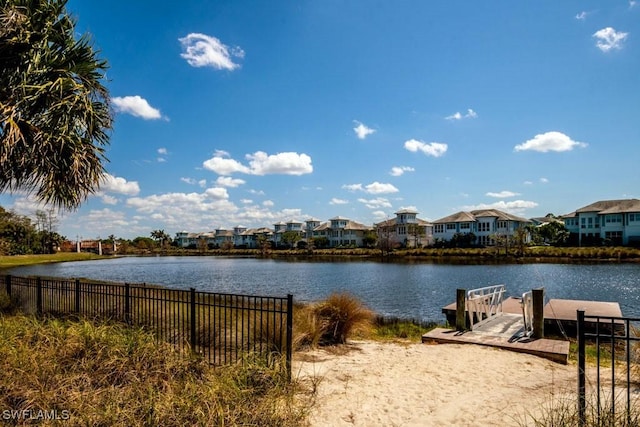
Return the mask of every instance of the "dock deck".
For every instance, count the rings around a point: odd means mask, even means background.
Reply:
[[[511,297],[503,301],[503,314],[478,327],[474,327],[474,331],[458,331],[451,329],[437,328],[422,336],[422,342],[449,343],[461,343],[482,345],[500,348],[507,350],[531,354],[546,358],[564,364],[568,364],[569,340],[543,338],[539,339],[523,337],[524,325],[521,306],[519,298]],[[575,329],[577,322],[577,310],[585,310],[585,314],[589,316],[602,316],[621,317],[622,314],[618,303],[610,302],[552,299],[544,307],[545,334],[550,333],[557,335],[558,332],[569,337],[575,336]],[[446,315],[450,324],[455,324],[455,302],[443,308],[442,312]],[[595,322],[586,326],[595,328]]]

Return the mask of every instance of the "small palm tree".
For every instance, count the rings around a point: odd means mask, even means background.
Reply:
[[[98,189],[105,173],[103,162],[107,160],[103,151],[109,140],[108,132],[112,125],[108,91],[102,84],[107,67],[106,62],[98,58],[86,34],[76,38],[74,21],[66,11],[67,0],[3,0],[0,4],[0,192],[22,190],[35,194],[39,200],[58,208],[75,209],[91,194]]]

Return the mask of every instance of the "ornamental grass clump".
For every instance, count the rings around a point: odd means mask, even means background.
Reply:
[[[59,420],[39,420],[38,425],[99,426],[118,425],[137,426],[160,425],[271,425],[294,426],[303,425],[310,403],[303,399],[296,381],[289,382],[285,370],[278,366],[270,366],[261,358],[247,354],[240,363],[214,368],[202,359],[187,352],[180,352],[167,342],[158,342],[152,334],[142,329],[119,324],[99,324],[86,321],[42,320],[20,315],[0,316],[0,409],[18,414],[56,414]],[[30,425],[30,420],[15,418],[10,421],[13,425]]]
[[[334,293],[325,300],[314,307],[314,314],[320,331],[319,336],[319,344],[323,345],[344,344],[349,336],[358,329],[367,329],[371,327],[372,321],[374,316],[372,312],[364,306],[362,302],[353,296],[347,293]]]

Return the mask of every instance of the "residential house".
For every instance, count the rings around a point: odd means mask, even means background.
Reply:
[[[483,246],[491,246],[496,244],[495,238],[499,236],[508,237],[514,236],[517,230],[522,227],[532,224],[531,220],[494,209],[484,209],[482,210],[475,210],[468,212],[462,211],[437,220],[433,222],[433,235],[434,239],[444,241],[449,241],[453,239],[455,235],[460,235],[464,236],[472,233],[475,237],[475,244]]]
[[[566,228],[570,233],[570,242],[579,246],[588,245],[596,245],[604,243],[614,245],[625,245],[640,246],[640,199],[623,199],[621,200],[609,200],[599,201],[583,207],[569,214],[562,216]]]
[[[365,235],[369,232],[373,230],[372,227],[356,222],[344,217],[338,216],[331,219],[327,222],[320,225],[314,229],[314,237],[327,237],[330,247],[349,246],[353,246],[360,247],[364,245],[363,240]]]
[[[421,247],[424,245],[429,245],[433,243],[433,228],[432,224],[425,220],[417,218],[418,212],[412,209],[403,209],[395,213],[396,217],[376,224],[374,224],[378,239],[387,239],[391,247],[395,246],[412,247]]]

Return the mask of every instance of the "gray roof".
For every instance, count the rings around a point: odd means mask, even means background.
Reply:
[[[624,199],[622,200],[611,200],[599,201],[578,209],[575,213],[581,213],[596,212],[599,214],[625,213],[630,212],[640,212],[640,200],[636,199]]]
[[[477,221],[478,218],[489,217],[497,218],[499,220],[515,221],[520,222],[531,222],[530,220],[495,209],[484,209],[480,210],[475,210],[468,212],[462,211],[437,220],[433,221],[434,224],[454,223],[465,222],[472,222]]]

